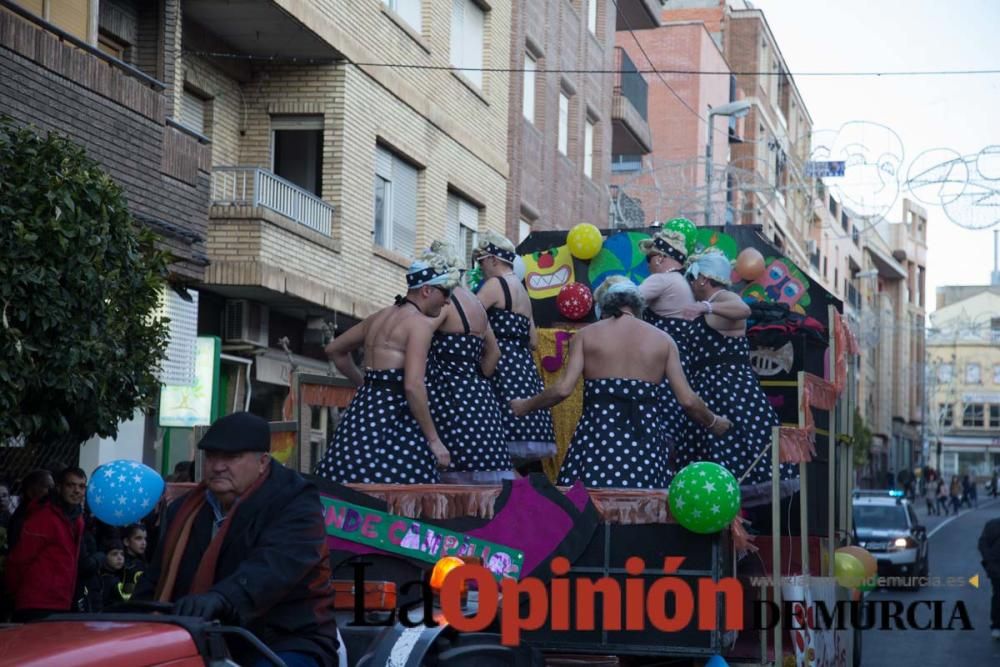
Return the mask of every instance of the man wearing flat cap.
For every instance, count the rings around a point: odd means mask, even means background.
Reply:
[[[243,411],[216,420],[197,446],[204,452],[203,480],[194,490],[168,505],[163,530],[153,561],[138,584],[134,597],[174,603],[174,614],[239,625],[251,631],[290,664],[331,667],[340,664],[338,634],[332,611],[333,596],[322,506],[316,488],[296,472],[270,458],[270,429],[266,420]],[[243,664],[254,656],[234,656]]]

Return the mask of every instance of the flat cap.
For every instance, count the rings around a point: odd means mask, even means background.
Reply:
[[[263,452],[270,452],[270,427],[268,422],[259,416],[246,412],[237,412],[221,418],[212,424],[198,444],[199,449],[209,451],[238,453],[248,451]]]

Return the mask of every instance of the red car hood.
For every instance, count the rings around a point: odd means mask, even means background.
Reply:
[[[179,626],[162,623],[93,621],[55,621],[35,623],[0,629],[0,666],[41,667],[125,667],[157,665],[168,663],[173,667],[205,664],[187,630]]]

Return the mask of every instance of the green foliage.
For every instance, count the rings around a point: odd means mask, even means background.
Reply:
[[[32,443],[115,435],[119,420],[131,418],[136,408],[148,406],[158,385],[155,375],[166,346],[166,320],[153,316],[166,272],[167,256],[155,248],[155,235],[132,219],[123,190],[77,145],[58,135],[40,136],[30,129],[18,128],[7,119],[0,119],[0,441],[19,436]]]
[[[853,461],[855,468],[860,468],[867,464],[869,459],[873,440],[873,435],[871,430],[865,422],[861,414],[860,410],[856,409],[854,414],[853,443]]]

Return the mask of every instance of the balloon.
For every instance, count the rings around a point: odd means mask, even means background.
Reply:
[[[729,667],[729,664],[719,655],[717,654],[712,656],[706,664],[705,667]]]
[[[760,252],[754,248],[746,248],[738,254],[735,266],[735,270],[738,275],[745,280],[751,282],[757,280],[763,273],[765,269],[765,262],[764,258]]]
[[[668,495],[668,502],[671,514],[679,524],[695,533],[707,534],[718,532],[730,524],[737,514],[740,506],[741,496],[737,480],[725,467],[712,462],[703,461],[690,464],[684,468],[675,476],[670,485]]]
[[[559,312],[565,317],[572,320],[580,320],[587,316],[593,305],[593,298],[590,290],[585,284],[578,282],[573,282],[561,288],[556,300],[556,305]]]
[[[834,570],[836,579],[840,585],[846,588],[853,589],[859,587],[866,578],[864,564],[854,556],[838,550],[835,554],[835,565]]]
[[[858,546],[847,546],[836,549],[836,552],[848,553],[856,558],[861,562],[865,569],[865,577],[869,578],[877,575],[877,561],[868,551]]]
[[[519,280],[523,281],[526,274],[526,266],[522,256],[516,255],[513,264],[513,270],[516,276]]]
[[[687,252],[689,255],[693,253],[696,247],[697,235],[698,230],[694,223],[690,220],[683,217],[670,219],[664,226],[665,230],[677,231],[684,235],[685,239]]]
[[[584,260],[589,260],[595,256],[600,252],[603,242],[603,238],[598,228],[592,224],[588,223],[581,223],[574,226],[567,235],[567,244],[573,257]]]
[[[152,469],[139,462],[126,460],[116,460],[100,466],[94,472],[87,489],[87,503],[94,515],[101,521],[110,525],[122,527],[137,522],[152,512],[164,491],[165,485],[163,479]]]

